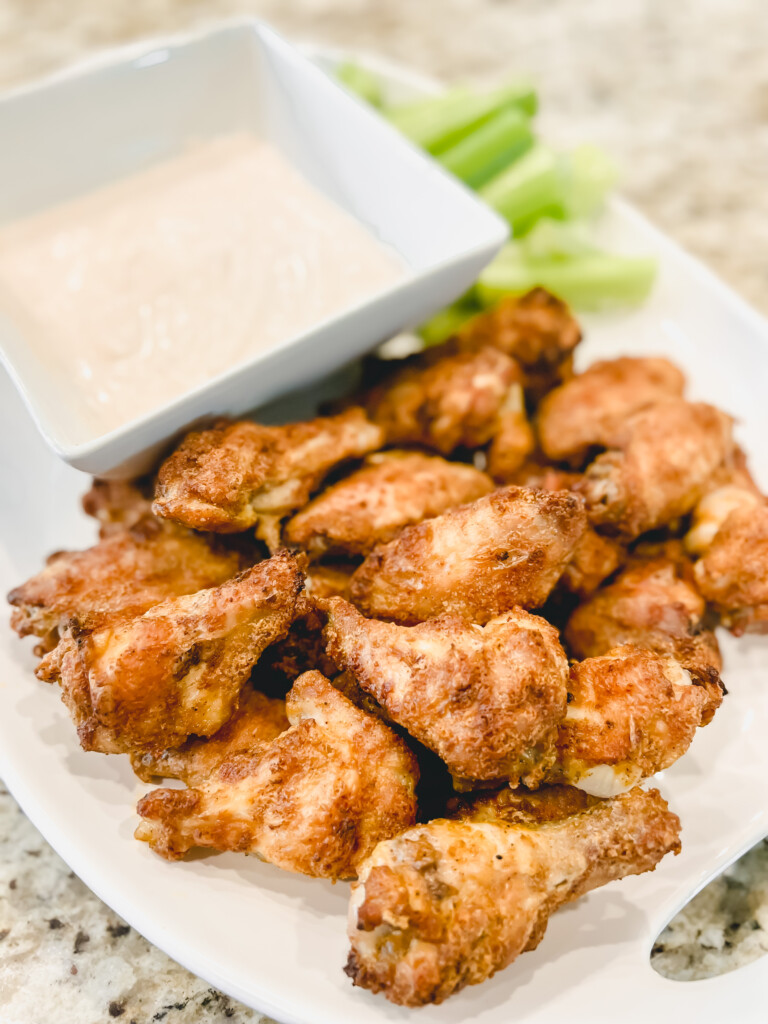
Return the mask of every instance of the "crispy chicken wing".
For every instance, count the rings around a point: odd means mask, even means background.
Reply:
[[[164,601],[138,617],[88,633],[76,625],[40,667],[45,678],[61,680],[63,700],[76,724],[82,747],[107,753],[157,751],[182,744],[190,735],[207,736],[217,731],[237,709],[240,693],[260,655],[269,644],[285,636],[294,617],[303,576],[294,558],[284,551],[219,586]]]
[[[82,507],[86,514],[96,519],[100,524],[99,535],[102,540],[113,534],[132,527],[151,514],[152,495],[155,483],[151,477],[144,477],[133,481],[94,479],[91,488],[82,498]]]
[[[472,501],[493,490],[493,482],[486,474],[470,466],[415,452],[393,451],[369,456],[363,467],[321,493],[295,515],[286,525],[283,536],[286,543],[305,550],[313,557],[328,554],[366,555],[376,544],[391,540],[405,526],[433,517],[459,505]]]
[[[350,590],[353,602],[368,616],[410,625],[445,613],[456,614],[482,624],[517,605],[529,608],[541,607],[561,575],[585,529],[586,521],[581,498],[566,492],[549,493],[512,487],[502,489],[443,515],[404,529],[396,539],[375,549],[353,576]]]
[[[224,725],[209,738],[192,737],[180,746],[156,752],[149,751],[131,754],[132,767],[137,776],[148,783],[157,777],[181,779],[189,786],[198,786],[210,779],[225,760],[240,754],[255,756],[289,727],[284,700],[269,697],[254,689],[246,687],[241,696],[239,707]]]
[[[540,444],[547,457],[555,461],[569,460],[579,464],[593,447],[611,447],[617,431],[628,416],[666,397],[681,397],[685,386],[684,374],[665,358],[621,358],[598,362],[545,396],[538,409],[537,426]]]
[[[488,471],[495,481],[501,484],[513,483],[515,474],[535,449],[535,439],[533,429],[527,417],[523,387],[519,385],[510,389],[504,409],[500,417],[498,426],[488,450]]]
[[[669,399],[646,408],[628,418],[615,432],[610,449],[596,458],[587,469],[583,479],[574,488],[585,496],[589,516],[593,523],[609,527],[628,537],[635,537],[647,531],[666,525],[691,511],[708,489],[711,479],[721,465],[733,455],[732,419],[721,411],[703,403],[690,403],[680,399]]]
[[[359,878],[352,888],[349,919],[351,951],[346,970],[355,984],[386,995],[393,1002],[411,1007],[440,1002],[467,985],[480,983],[540,942],[549,917],[558,907],[609,881],[651,870],[668,852],[679,852],[680,823],[657,791],[634,790],[613,800],[600,801],[570,813],[566,799],[561,817],[558,806],[521,822],[507,819],[502,811],[497,820],[437,820],[413,828],[379,845],[359,869]]]
[[[389,717],[441,758],[453,776],[463,779],[537,782],[554,763],[556,731],[566,712],[568,665],[556,630],[543,619],[516,608],[480,627],[450,614],[410,627],[366,619],[350,604],[337,597],[327,603],[328,619],[325,634],[330,655],[340,668],[351,671],[359,684],[377,700]]]
[[[704,626],[705,602],[693,584],[692,567],[688,559],[671,557],[667,552],[645,558],[637,554],[613,583],[600,590],[574,610],[564,632],[570,654],[579,660],[602,655],[623,644],[629,644],[675,658],[687,670],[705,677],[710,671],[719,672],[722,666],[718,643],[713,631]]]
[[[370,416],[382,429],[389,444],[420,444],[447,455],[460,446],[473,448],[487,443],[498,430],[509,405],[514,409],[518,401],[521,373],[516,361],[490,345],[475,351],[456,352],[451,342],[409,358],[391,375],[368,392],[364,400]]]
[[[81,629],[92,630],[142,614],[158,602],[221,584],[245,566],[240,555],[186,529],[160,523],[150,515],[128,529],[121,529],[87,550],[55,554],[41,572],[10,592],[7,599],[14,607],[10,623],[20,636],[32,634],[41,638],[40,653],[53,648],[71,620],[76,620]]]
[[[196,529],[227,533],[257,527],[257,534],[273,548],[279,544],[279,521],[304,505],[332,467],[345,460],[362,456],[380,447],[383,440],[381,429],[371,423],[360,408],[350,408],[339,415],[276,427],[264,426],[251,421],[226,422],[206,431],[189,434],[178,449],[161,466],[153,509],[156,514]]]
[[[697,728],[708,723],[722,700],[723,691],[717,673],[700,676],[685,671],[675,659],[627,645],[572,666],[569,684],[569,701],[565,719],[559,729],[557,744],[558,765],[548,776],[549,781],[574,785],[595,796],[608,797],[622,792],[674,763],[689,747]]]
[[[358,864],[381,842],[415,822],[415,786],[419,775],[415,759],[405,743],[382,721],[358,709],[318,672],[310,672],[297,679],[285,702],[291,726],[265,749],[249,753],[236,748],[221,761],[213,774],[192,790],[162,789],[148,793],[137,806],[142,819],[135,837],[148,842],[156,852],[170,859],[178,858],[194,846],[255,853],[284,869],[320,877],[343,878],[354,876]]]
[[[536,401],[554,385],[568,378],[574,349],[582,337],[580,328],[566,304],[541,288],[536,288],[521,297],[503,299],[493,309],[470,320],[460,331],[459,340],[462,345],[473,347],[490,344],[515,358],[523,368],[526,395]]]

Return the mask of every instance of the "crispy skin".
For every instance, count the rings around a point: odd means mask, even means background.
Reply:
[[[521,378],[520,368],[513,358],[490,346],[473,351],[457,352],[451,342],[408,359],[386,379],[368,392],[364,399],[370,418],[382,428],[388,444],[399,445],[410,443],[420,444],[449,456],[458,446],[472,448],[487,443],[497,431],[508,401],[514,402]]]
[[[73,628],[73,635],[63,640],[44,666],[47,678],[60,677],[63,700],[74,719],[83,748],[108,753],[158,752],[183,743],[190,735],[207,736],[217,732],[237,708],[241,691],[265,647],[285,636],[292,622],[303,577],[295,559],[284,551],[219,586],[162,602],[140,616],[91,633]]]
[[[624,561],[626,550],[623,544],[614,538],[600,535],[592,527],[588,527],[577,544],[570,560],[563,573],[562,583],[571,592],[582,598],[587,598],[596,591],[600,584],[615,572]]]
[[[229,533],[257,527],[258,535],[273,547],[279,542],[279,521],[304,505],[330,469],[344,460],[361,456],[380,447],[383,439],[381,430],[370,422],[361,408],[350,408],[340,415],[277,427],[264,426],[251,421],[224,422],[209,430],[188,435],[177,450],[161,465],[153,510],[157,515],[199,530]]]
[[[572,354],[582,337],[580,328],[566,304],[542,288],[536,288],[519,298],[510,297],[502,300],[491,310],[474,318],[461,328],[458,339],[463,346],[472,347],[490,344],[515,358],[523,368],[524,375],[523,382],[527,396],[536,401],[554,385],[570,377]]]
[[[364,466],[317,496],[287,523],[283,535],[286,543],[304,550],[314,557],[327,554],[366,555],[378,544],[393,539],[403,527],[431,518],[459,505],[472,501],[493,490],[493,482],[486,474],[470,466],[415,452],[393,451],[369,456]]]
[[[180,779],[190,786],[200,785],[213,776],[222,763],[233,756],[243,754],[254,756],[261,750],[266,750],[270,743],[289,727],[284,700],[269,697],[254,689],[246,688],[241,697],[239,707],[228,721],[209,738],[192,737],[179,747],[153,752],[136,753],[131,756],[132,767],[137,776],[148,783],[159,777]]]
[[[548,780],[574,785],[598,797],[614,796],[672,764],[689,748],[697,728],[708,723],[722,700],[723,691],[717,675],[695,676],[683,669],[675,659],[627,645],[614,649],[604,656],[587,659],[571,667],[568,709],[558,737],[558,763]]]
[[[450,805],[450,818],[478,822],[503,823],[533,827],[572,816],[600,804],[602,800],[574,787],[566,785],[548,785],[535,790],[529,790],[522,787],[515,789],[505,788],[493,791],[479,791],[455,798]]]
[[[707,491],[714,473],[733,455],[732,420],[723,412],[703,403],[690,403],[680,399],[669,399],[646,408],[631,416],[618,427],[611,441],[611,448],[593,461],[575,489],[585,497],[589,516],[594,524],[609,527],[628,537],[635,537],[647,531],[666,525],[691,511]]]
[[[754,485],[740,482],[725,484],[714,489],[705,495],[694,509],[689,530],[685,536],[685,548],[691,555],[704,555],[732,512],[739,510],[749,511],[757,509],[765,504],[765,499]],[[743,521],[747,521],[746,514]]]
[[[674,658],[686,669],[703,677],[712,672],[719,673],[722,665],[717,639],[712,631],[704,626],[705,602],[693,584],[690,562],[685,559],[674,559],[665,553],[649,558],[636,556],[614,581],[574,610],[564,634],[570,653],[579,660],[602,655],[621,644],[629,644]]]
[[[622,358],[598,362],[545,396],[538,409],[537,426],[540,444],[546,456],[554,461],[570,460],[579,465],[592,447],[611,447],[617,430],[628,416],[666,397],[681,397],[685,386],[684,374],[665,358]]]
[[[412,627],[365,619],[348,603],[336,597],[327,603],[328,617],[325,633],[329,653],[339,667],[352,672],[361,686],[372,695],[390,717],[444,761],[451,774],[462,779],[538,782],[554,762],[557,728],[566,715],[568,665],[556,630],[545,620],[517,608],[479,627],[449,614]]]
[[[405,528],[396,539],[375,549],[353,576],[350,589],[353,602],[368,616],[410,625],[449,612],[482,624],[517,605],[532,609],[543,605],[570,558],[587,525],[581,499],[567,492],[548,493],[512,487],[497,491],[474,502],[417,525]]]
[[[533,429],[527,417],[525,406],[525,398],[522,386],[518,385],[510,390],[502,415],[488,451],[488,470],[494,480],[501,484],[515,483],[514,477],[516,473],[535,449],[535,439]]]
[[[76,620],[80,629],[93,630],[139,615],[163,600],[219,585],[243,568],[240,555],[185,529],[160,523],[152,517],[146,517],[129,529],[122,529],[85,551],[60,553],[52,557],[41,572],[9,593],[8,600],[14,607],[10,623],[20,636],[33,634],[43,639],[42,650],[52,648],[71,620]]]
[[[354,876],[358,864],[382,841],[410,826],[415,820],[416,805],[414,793],[418,775],[416,761],[406,744],[381,721],[355,707],[318,672],[308,672],[297,680],[287,697],[286,708],[292,726],[265,749],[254,753],[234,751],[221,762],[213,775],[194,790],[154,790],[141,800],[137,810],[143,819],[136,831],[136,838],[147,841],[156,852],[169,859],[177,859],[194,846],[254,853],[284,869],[320,877],[343,878]]]
[[[723,623],[736,635],[768,632],[768,506],[764,502],[758,505],[743,504],[729,513],[701,558],[694,565],[695,582],[702,595],[720,615]]]
[[[558,907],[609,881],[651,870],[668,852],[679,852],[680,823],[657,791],[634,790],[613,800],[600,801],[577,813],[512,824],[505,819],[476,821],[439,819],[413,828],[380,845],[360,868],[359,879],[352,889],[349,922],[351,949],[347,970],[355,984],[383,994],[394,1003],[413,1007],[440,1002],[467,985],[483,982],[541,940],[549,917]]]
[[[99,523],[99,538],[103,539],[125,529],[130,529],[151,513],[152,495],[155,486],[151,477],[146,477],[131,481],[94,479],[91,488],[82,498],[82,507],[86,514],[96,519]]]

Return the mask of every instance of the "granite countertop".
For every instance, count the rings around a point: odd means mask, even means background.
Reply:
[[[444,77],[491,78],[517,71],[531,72],[541,89],[545,133],[563,143],[588,140],[604,144],[624,166],[622,191],[664,229],[705,260],[751,302],[768,314],[768,18],[763,0],[621,0],[582,0],[577,4],[564,0],[386,0],[127,0],[0,0],[0,89],[45,72],[100,47],[245,12],[257,13],[294,37],[365,48]],[[267,1021],[204,984],[143,940],[86,889],[51,850],[0,784],[0,1022],[9,1024],[102,1024],[117,1019],[138,1024],[162,1021],[171,1024]],[[697,978],[729,970],[768,950],[768,847],[763,843],[701,893],[658,939],[653,966],[671,978]]]

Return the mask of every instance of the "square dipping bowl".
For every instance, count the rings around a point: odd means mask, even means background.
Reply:
[[[243,413],[317,381],[407,327],[416,325],[466,290],[507,238],[507,225],[466,188],[265,25],[251,19],[173,40],[148,42],[105,55],[0,99],[0,226],[84,194],[178,154],[191,141],[248,130],[271,142],[314,187],[352,216],[399,256],[406,268],[403,277],[392,286],[272,348],[245,361],[148,414],[97,437],[86,424],[74,396],[63,394],[63,385],[0,306],[0,355],[46,442],[68,464],[98,476],[124,477],[146,471],[178,432],[207,417]]]

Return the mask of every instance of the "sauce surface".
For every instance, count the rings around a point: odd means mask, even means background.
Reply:
[[[258,353],[267,350],[404,277],[404,265],[355,220],[315,189],[271,144],[245,133],[197,143],[179,156],[78,199],[0,228],[0,307],[7,310],[40,360],[53,368],[78,401],[85,423],[94,434],[102,434],[157,408]]]

